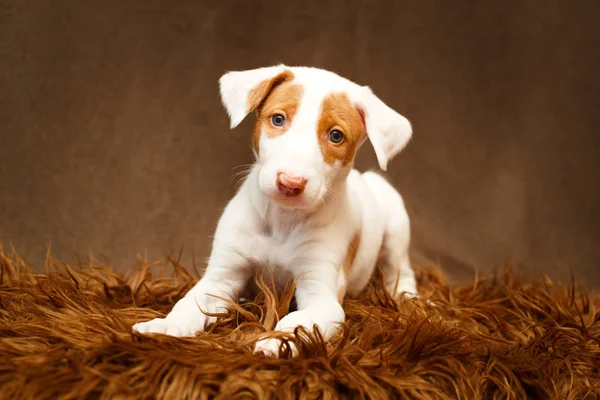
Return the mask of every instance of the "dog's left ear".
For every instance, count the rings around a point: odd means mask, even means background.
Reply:
[[[233,128],[240,124],[247,115],[258,107],[274,86],[287,80],[292,80],[294,75],[285,65],[281,64],[276,66],[266,67],[242,71],[232,71],[225,74],[219,79],[220,93],[222,102],[230,118],[230,127]]]
[[[410,122],[404,117],[392,109],[376,96],[369,87],[362,87],[359,92],[355,101],[356,106],[364,117],[367,135],[374,149],[381,169],[385,171],[389,161],[403,149],[410,139],[412,135],[412,127]]]

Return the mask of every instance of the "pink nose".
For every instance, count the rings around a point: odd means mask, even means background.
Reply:
[[[303,191],[306,185],[306,179],[302,177],[298,177],[281,172],[277,176],[277,186],[280,192],[284,193],[286,196],[291,197],[300,195]]]

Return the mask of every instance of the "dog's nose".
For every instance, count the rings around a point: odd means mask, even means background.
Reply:
[[[305,178],[291,175],[281,172],[279,172],[277,176],[277,186],[280,192],[284,193],[287,196],[297,196],[301,194],[304,190],[307,181]]]

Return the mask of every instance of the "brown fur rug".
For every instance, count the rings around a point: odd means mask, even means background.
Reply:
[[[194,277],[172,257],[155,265],[141,262],[139,269],[124,277],[106,267],[90,265],[76,267],[49,261],[46,273],[33,273],[20,258],[0,250],[0,398],[5,399],[115,398],[205,399],[210,398],[310,399],[357,398],[459,398],[463,399],[496,398],[596,398],[600,393],[600,317],[598,296],[577,291],[573,284],[562,287],[547,280],[523,283],[510,270],[452,290],[436,268],[418,268],[418,278],[423,297],[433,300],[436,306],[429,306],[422,300],[393,301],[382,290],[376,278],[362,296],[344,301],[347,321],[339,335],[328,345],[300,330],[290,339],[299,343],[299,358],[273,360],[251,354],[257,335],[272,327],[288,309],[293,291],[275,294],[267,288],[253,302],[235,306],[205,333],[194,338],[146,337],[131,334],[132,323],[162,315],[193,285]]]

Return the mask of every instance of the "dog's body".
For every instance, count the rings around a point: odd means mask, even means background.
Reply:
[[[355,152],[368,136],[375,149],[381,168],[386,170],[387,162],[404,147],[412,133],[409,122],[379,100],[368,88],[357,85],[335,74],[321,69],[279,66],[225,74],[220,81],[222,100],[231,118],[231,128],[237,126],[249,112],[256,110],[258,114],[253,141],[256,161],[241,187],[225,209],[216,229],[212,252],[204,276],[175,306],[166,318],[135,324],[133,330],[143,333],[163,333],[176,336],[193,336],[216,318],[204,315],[201,310],[211,313],[222,312],[227,305],[223,298],[235,299],[248,284],[256,267],[268,268],[281,286],[289,278],[296,279],[296,310],[280,320],[275,329],[288,332],[300,325],[311,331],[316,324],[327,341],[345,318],[341,303],[345,294],[357,294],[367,285],[377,263],[383,266],[388,290],[393,294],[416,295],[416,285],[408,254],[410,235],[409,221],[401,196],[385,179],[373,172],[360,173],[352,168]],[[257,343],[256,350],[276,357],[279,353],[279,340],[266,338]]]

